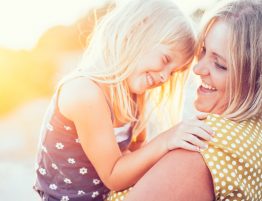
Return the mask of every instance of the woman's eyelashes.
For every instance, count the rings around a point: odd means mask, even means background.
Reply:
[[[224,66],[219,64],[218,62],[214,62],[214,63],[216,67],[217,68],[223,70],[227,70],[227,67]]]
[[[216,56],[214,59],[214,64],[217,69],[223,70],[227,70],[227,67],[223,64],[220,63],[218,58]]]
[[[227,70],[227,67],[219,63],[217,58],[213,58],[214,61],[213,62],[215,67],[222,70]],[[206,52],[206,47],[204,46],[202,46],[199,54],[199,59],[203,58],[205,56]]]

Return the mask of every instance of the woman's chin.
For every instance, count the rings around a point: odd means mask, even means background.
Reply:
[[[212,111],[209,109],[210,108],[205,105],[201,103],[196,100],[194,103],[194,106],[197,111],[205,113],[209,113]]]
[[[203,104],[202,102],[200,103],[196,101],[195,100],[194,105],[196,110],[203,113],[209,113],[221,115],[225,111],[224,107],[223,109],[221,108],[213,107]]]

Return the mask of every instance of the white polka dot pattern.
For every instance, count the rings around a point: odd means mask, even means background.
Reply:
[[[216,200],[227,201],[235,200],[238,201],[262,201],[262,119],[258,117],[245,121],[239,123],[228,120],[217,115],[209,115],[206,122],[216,132],[215,141],[209,143],[209,148],[205,150],[201,150],[201,153],[212,175]]]
[[[131,186],[130,188],[123,191],[115,192],[117,191],[111,191],[108,195],[108,197],[104,200],[107,201],[123,201],[128,193],[132,188]]]

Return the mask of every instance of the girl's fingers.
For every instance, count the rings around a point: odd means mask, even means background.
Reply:
[[[194,135],[195,135],[195,136],[203,139],[204,140],[208,141],[212,141],[212,139],[213,139],[211,135],[201,128],[197,127],[192,128],[190,131],[186,132]]]
[[[200,148],[185,141],[181,141],[180,144],[180,146],[178,147],[191,151],[195,151],[199,152],[200,150]]]
[[[200,147],[198,148],[204,149],[208,148],[208,145],[204,142],[192,134],[189,134],[185,136],[186,139],[184,140],[190,143],[195,146]]]
[[[195,127],[199,127],[200,128],[209,134],[209,135],[214,136],[215,134],[213,130],[212,130],[210,126],[203,122],[198,120],[191,120],[190,125]]]

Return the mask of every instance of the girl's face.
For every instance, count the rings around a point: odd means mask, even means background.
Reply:
[[[216,21],[212,26],[208,32],[205,39],[199,59],[198,64],[194,68],[194,73],[200,76],[202,82],[197,91],[197,98],[195,101],[195,105],[196,109],[202,112],[213,113],[220,114],[224,112],[226,108],[229,101],[228,95],[226,93],[226,86],[227,78],[229,75],[227,61],[228,61],[227,54],[228,49],[227,45],[229,41],[229,36],[228,34],[229,30],[228,26],[225,22],[221,21]]]
[[[127,82],[131,93],[136,94],[143,94],[147,90],[159,86],[168,80],[171,74],[176,71],[180,70],[187,62],[185,57],[179,51],[173,52],[165,45],[161,44],[147,53],[143,56],[138,64],[138,66],[127,79]]]

